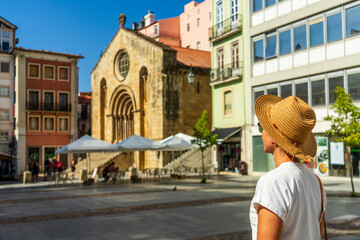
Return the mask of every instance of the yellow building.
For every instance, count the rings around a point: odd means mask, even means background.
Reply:
[[[155,140],[160,140],[173,134],[180,132],[191,135],[193,134],[193,127],[203,110],[207,110],[211,120],[211,89],[209,85],[210,52],[177,47],[171,47],[156,41],[138,32],[124,28],[125,16],[121,15],[119,19],[120,27],[91,73],[92,87],[92,136],[114,143],[119,142],[134,134],[140,135]],[[140,168],[149,167],[162,167],[171,160],[156,152],[147,152],[142,154],[135,155],[135,160]],[[188,76],[191,67],[196,79],[192,85],[188,81]]]

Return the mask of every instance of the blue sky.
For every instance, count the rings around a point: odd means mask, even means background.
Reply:
[[[100,54],[107,46],[119,27],[118,18],[121,13],[125,14],[127,18],[125,26],[130,29],[133,21],[139,23],[142,17],[147,14],[149,8],[155,15],[155,20],[178,16],[184,11],[184,5],[192,1],[190,0],[173,0],[169,1],[161,0],[12,0],[8,2],[12,7],[0,9],[0,16],[4,18],[18,27],[17,36],[20,40],[18,47],[41,50],[45,50],[75,54],[80,54],[86,58],[80,60],[78,65],[80,69],[79,78],[79,91],[91,91],[91,78],[90,73],[99,58]],[[202,2],[202,0],[196,2]]]

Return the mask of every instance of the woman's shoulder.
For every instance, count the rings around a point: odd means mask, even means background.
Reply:
[[[293,163],[289,164],[287,163],[283,163],[278,167],[268,172],[261,177],[259,181],[270,183],[281,181],[282,183],[284,180],[288,181],[294,178],[297,174],[297,170],[296,166],[292,166]]]

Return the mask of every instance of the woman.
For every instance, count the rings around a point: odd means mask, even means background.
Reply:
[[[262,132],[262,138],[264,146],[264,151],[273,155],[275,162],[275,169],[269,172],[260,178],[257,184],[255,194],[250,207],[250,219],[253,239],[263,240],[264,239],[269,240],[276,239],[307,240],[320,239],[320,220],[322,212],[322,197],[320,185],[320,181],[310,169],[300,162],[300,159],[310,159],[315,156],[317,148],[316,140],[311,132],[315,125],[316,121],[316,115],[312,108],[302,100],[294,96],[283,99],[273,95],[262,95],[256,101],[255,106],[255,110],[259,123],[259,131]],[[326,205],[325,193],[324,195],[324,210]]]
[[[75,158],[73,158],[72,161],[71,166],[72,180],[74,180],[75,172],[76,169],[75,164]]]
[[[33,181],[37,182],[38,180],[39,169],[39,165],[37,161],[33,158],[32,159],[33,164],[32,167],[32,175]]]

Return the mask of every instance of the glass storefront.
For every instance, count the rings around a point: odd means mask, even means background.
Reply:
[[[239,142],[235,143],[227,143],[223,142],[222,144],[218,146],[218,151],[220,159],[219,164],[219,171],[239,172],[239,168],[240,156],[240,144]]]

